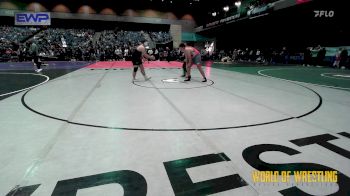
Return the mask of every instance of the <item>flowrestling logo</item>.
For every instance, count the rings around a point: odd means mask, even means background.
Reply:
[[[327,11],[329,10],[314,10],[315,16],[314,15],[315,19],[317,17],[323,17],[330,18],[334,17],[335,12],[332,10]]]
[[[23,13],[15,13],[15,25],[24,25],[28,26],[37,25],[43,25],[48,26],[46,25],[51,25],[51,20],[50,13],[48,12],[38,12],[34,13],[30,12],[27,12]]]

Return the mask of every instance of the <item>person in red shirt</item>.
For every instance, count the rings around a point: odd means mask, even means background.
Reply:
[[[190,46],[187,46],[183,43],[182,42],[179,46],[180,50],[184,53],[185,57],[186,69],[186,79],[183,81],[190,81],[191,79],[191,69],[192,65],[196,65],[203,78],[202,82],[207,82],[207,81],[206,77],[202,68],[201,55],[199,51],[195,48]]]

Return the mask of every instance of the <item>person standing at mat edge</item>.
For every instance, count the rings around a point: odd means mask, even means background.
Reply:
[[[199,51],[195,48],[190,46],[187,46],[183,43],[182,42],[179,46],[180,50],[183,52],[184,52],[185,57],[186,69],[186,79],[183,81],[190,81],[191,79],[191,68],[194,63],[197,67],[203,78],[202,82],[207,82],[207,80],[203,70],[202,69],[201,55]]]
[[[142,61],[143,59],[144,58],[152,60],[155,60],[155,57],[153,56],[148,55],[146,51],[145,46],[147,46],[148,42],[147,44],[146,40],[142,40],[138,46],[133,50],[132,55],[133,71],[132,75],[133,77],[133,82],[136,78],[136,74],[139,67],[140,67],[141,72],[147,82],[151,77],[147,77],[145,71],[144,66]]]
[[[32,59],[32,60],[34,63],[34,65],[38,68],[34,71],[38,72],[41,72],[42,71],[41,66],[42,62],[39,61],[39,57],[38,46],[35,42],[36,41],[32,40],[31,43],[29,50],[29,54],[31,55]]]

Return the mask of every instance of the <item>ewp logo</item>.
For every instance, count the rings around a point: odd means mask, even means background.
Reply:
[[[51,20],[50,13],[46,12],[41,12],[37,13],[16,13],[15,16],[15,25],[51,25]]]

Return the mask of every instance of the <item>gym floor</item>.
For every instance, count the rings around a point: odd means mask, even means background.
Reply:
[[[35,73],[32,63],[0,63],[0,195],[104,195],[211,195],[300,195],[304,193],[312,195],[350,195],[350,89],[350,70],[295,66],[255,66],[208,63],[203,68],[209,81],[203,84],[197,68],[192,67],[192,82],[183,82],[180,62],[154,62],[145,62],[146,72],[153,79],[145,81],[139,72],[136,81],[132,82],[130,62],[52,62],[40,73]],[[272,183],[254,182],[252,172],[267,171],[327,171],[338,171],[338,183],[318,183],[276,182]]]

